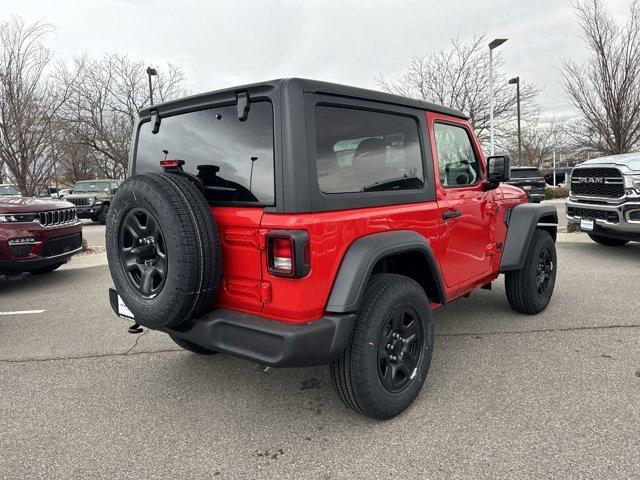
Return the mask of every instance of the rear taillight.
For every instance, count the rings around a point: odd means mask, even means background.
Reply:
[[[280,230],[269,232],[267,236],[268,270],[272,275],[296,278],[299,278],[307,275],[310,269],[310,257],[308,232],[299,230]]]
[[[293,244],[291,238],[274,238],[272,243],[273,263],[273,269],[286,274],[291,275],[293,274]]]

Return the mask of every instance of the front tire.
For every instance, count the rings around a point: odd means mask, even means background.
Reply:
[[[554,290],[557,268],[557,260],[555,244],[551,236],[546,230],[535,229],[525,258],[524,265],[520,270],[505,273],[505,284],[507,299],[512,309],[520,313],[532,315],[537,314],[545,310],[549,303]]]
[[[109,205],[104,205],[101,209],[97,216],[95,221],[96,221],[102,225],[106,225],[107,217],[109,209]]]
[[[350,408],[366,416],[382,420],[393,418],[408,408],[421,391],[429,369],[433,350],[433,328],[429,301],[422,287],[410,278],[393,274],[381,274],[374,277],[366,290],[354,328],[346,348],[342,355],[330,365],[331,378],[339,397]]]
[[[588,236],[595,242],[601,245],[607,246],[611,246],[620,247],[626,245],[629,241],[627,240],[612,238],[596,235],[589,233]]]

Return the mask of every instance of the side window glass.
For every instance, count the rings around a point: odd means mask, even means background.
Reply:
[[[463,127],[440,123],[435,123],[434,128],[438,158],[440,181],[443,186],[448,187],[452,187],[475,184],[480,176],[479,164],[475,155],[467,130]]]
[[[400,115],[350,108],[326,106],[318,106],[315,111],[316,145],[319,189],[324,193],[344,193],[409,190],[423,188],[424,182],[418,124],[415,119]]]

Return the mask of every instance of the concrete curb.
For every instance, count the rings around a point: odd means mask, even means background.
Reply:
[[[106,252],[102,252],[100,253],[85,255],[75,256],[66,264],[61,267],[60,266],[60,270],[66,270],[86,268],[102,266],[107,265],[107,259]]]

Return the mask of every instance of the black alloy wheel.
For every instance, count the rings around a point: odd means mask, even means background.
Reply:
[[[118,244],[121,262],[130,285],[142,296],[148,298],[156,296],[162,289],[167,278],[168,262],[168,257],[164,235],[156,219],[147,209],[140,207],[130,209],[125,215],[121,224]]]
[[[403,390],[414,377],[423,351],[423,328],[420,317],[410,305],[398,305],[389,315],[381,330],[378,346],[378,373],[383,386],[390,392],[395,393]]]
[[[550,250],[545,248],[540,251],[536,273],[536,289],[539,298],[544,298],[546,295],[551,283],[551,277],[555,267]]]

